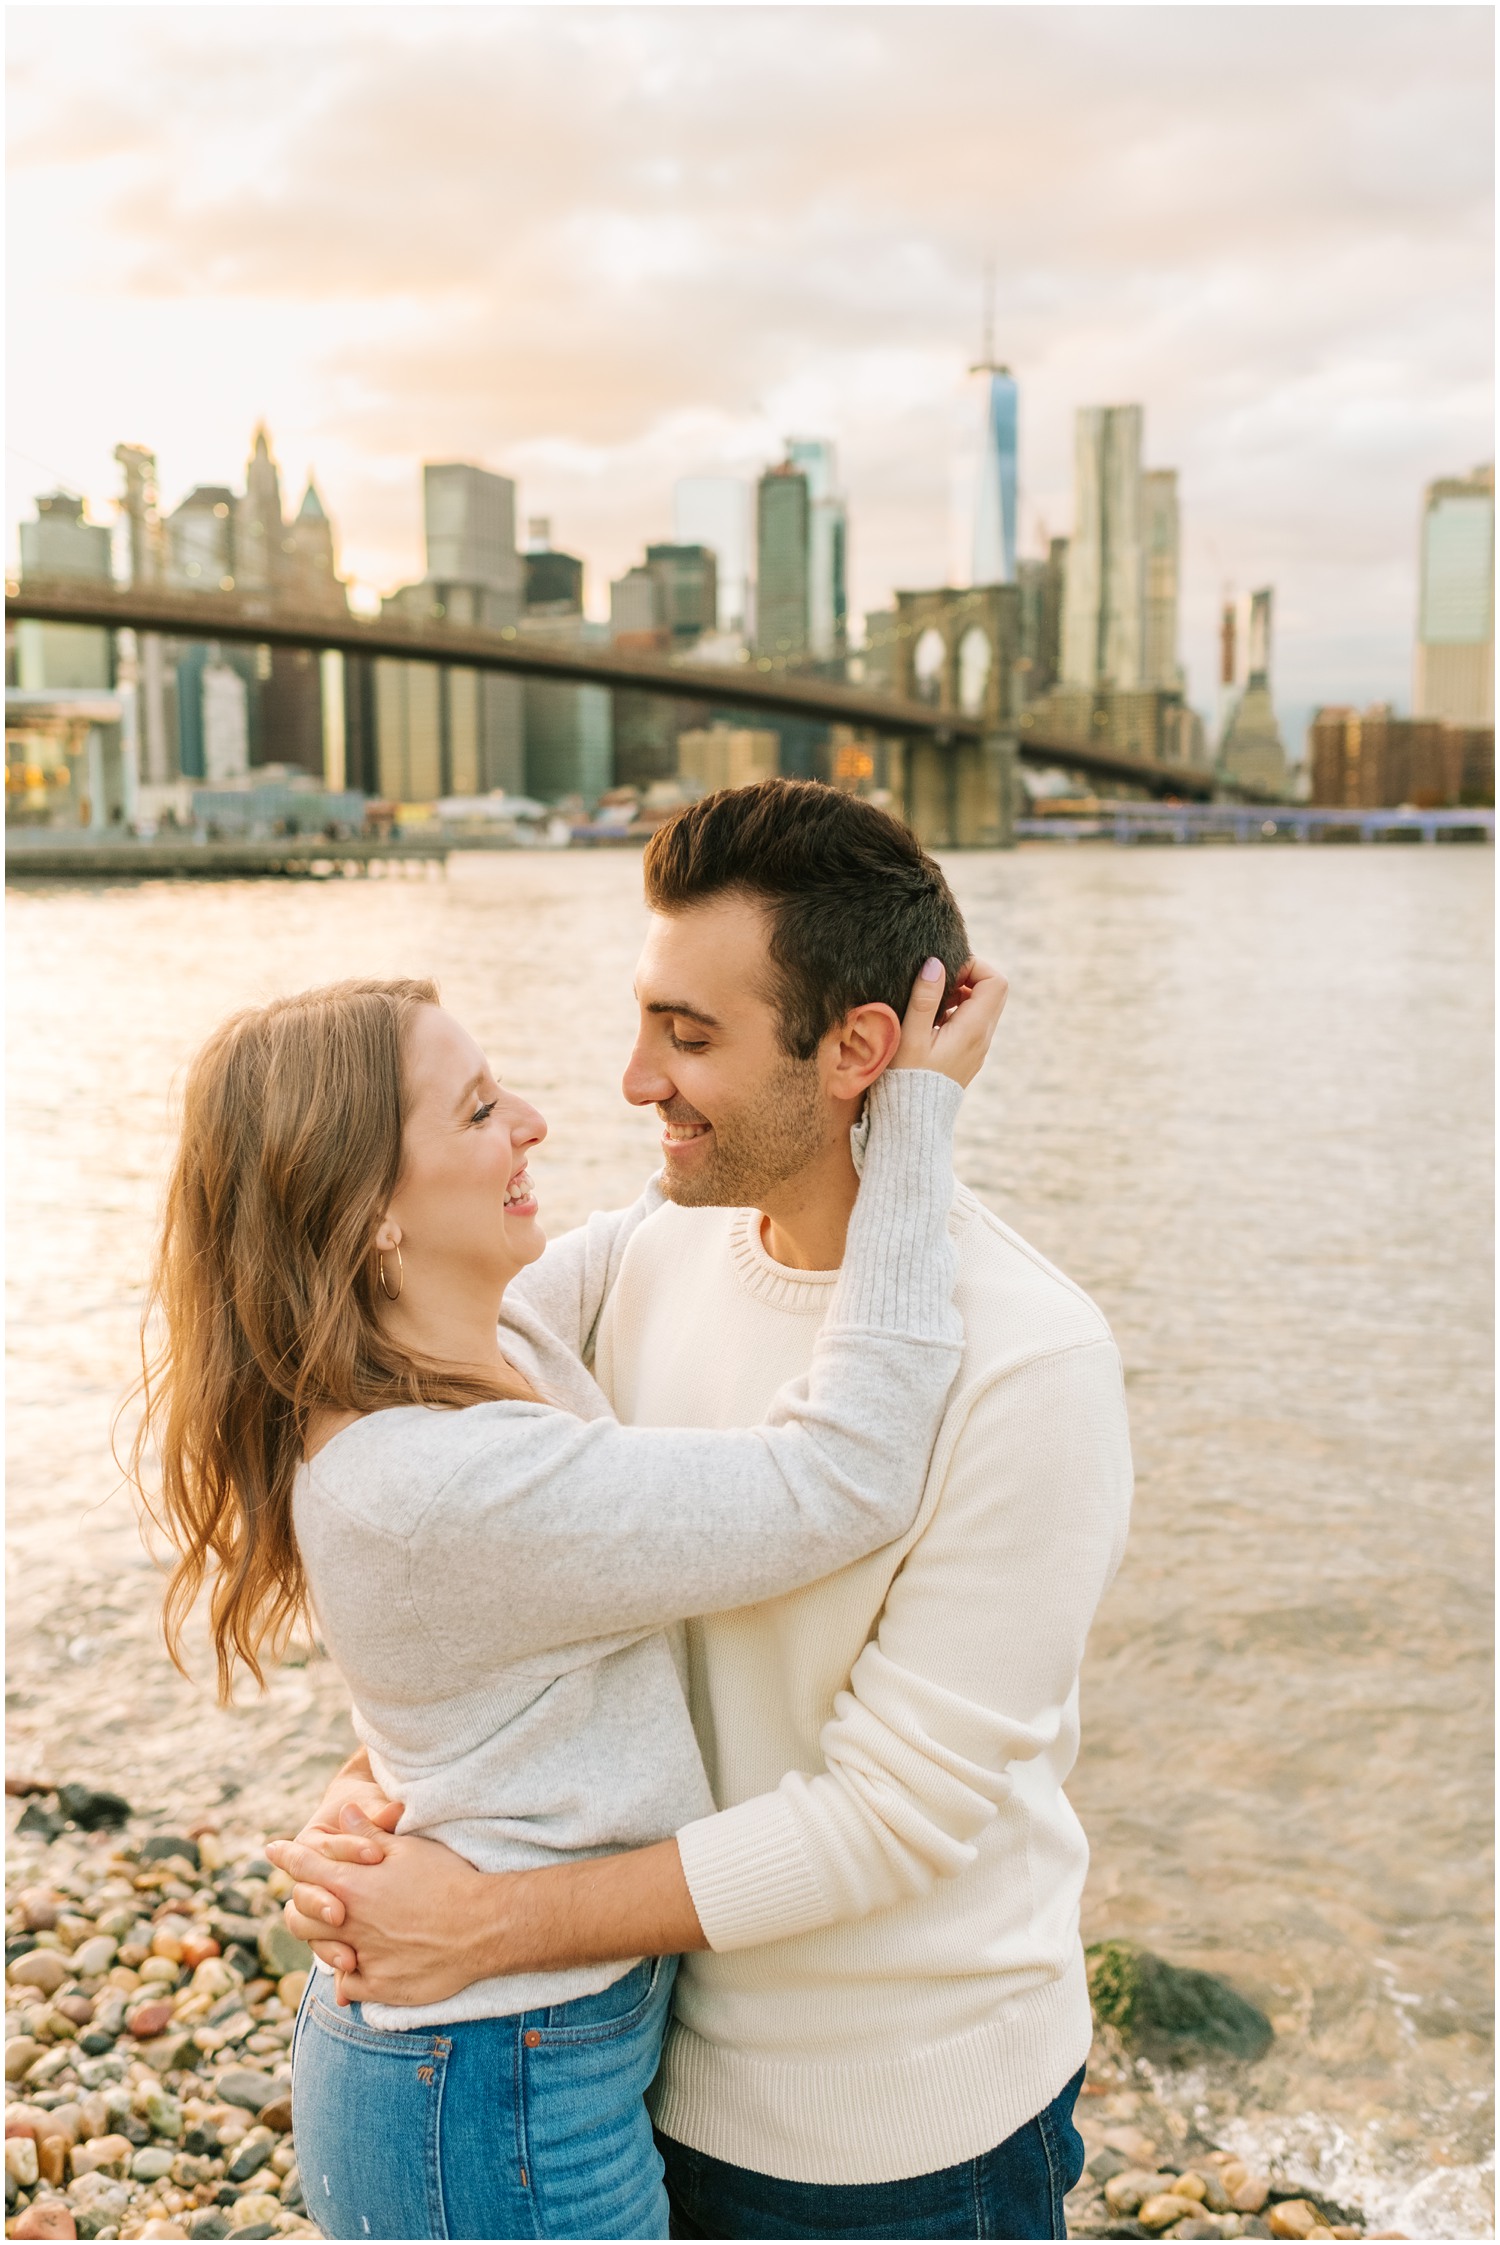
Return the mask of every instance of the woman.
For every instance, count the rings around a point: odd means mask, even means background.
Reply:
[[[892,1068],[873,1086],[863,1181],[816,1369],[752,1430],[623,1429],[580,1361],[606,1268],[657,1199],[592,1225],[591,1249],[534,1300],[497,1330],[508,1285],[545,1250],[525,1160],[546,1130],[537,1112],[502,1086],[427,982],[345,983],[238,1015],[211,1039],[192,1068],[152,1297],[165,1329],[136,1457],[153,1441],[162,1477],[155,1508],[179,1551],[165,1609],[170,1644],[206,1581],[222,1694],[309,1609],[349,1685],[373,1770],[406,1805],[402,1828],[438,1836],[482,1868],[501,1869],[652,1844],[712,1808],[667,1632],[681,1618],[786,1592],[885,1544],[910,1526],[960,1343],[947,1229],[952,1117],[993,1033],[1005,986],[981,968],[953,1017],[940,1025],[942,967],[931,961],[916,985]],[[340,2008],[315,1974],[294,2042],[294,2124],[308,2205],[327,2233],[339,2237],[666,2237],[666,2198],[643,2104],[669,2007],[673,1960],[622,1959],[596,1967],[478,1982],[433,2008]]]

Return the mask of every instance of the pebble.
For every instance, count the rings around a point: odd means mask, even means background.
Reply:
[[[60,2198],[35,2202],[6,2225],[11,2237],[27,2240],[75,2239],[78,2233],[74,2214]]]
[[[248,2193],[240,2198],[236,2206],[230,2210],[229,2236],[242,2234],[247,2228],[265,2222],[274,2222],[283,2211],[279,2198],[269,2193]]]
[[[22,2190],[34,2187],[38,2180],[37,2146],[34,2137],[18,2135],[6,2138],[4,2162],[7,2173]]]
[[[1280,2202],[1271,2208],[1268,2218],[1271,2235],[1285,2239],[1306,2240],[1322,2225],[1318,2211],[1303,2198]]]
[[[1135,2215],[1142,2227],[1152,2231],[1160,2231],[1172,2224],[1198,2214],[1199,2208],[1197,2200],[1172,2191],[1152,2194],[1140,2203]]]
[[[157,1834],[149,1837],[141,1845],[139,1859],[143,1865],[162,1860],[181,1860],[194,1872],[200,1867],[200,1849],[197,1841],[193,1837]]]
[[[276,2138],[267,2130],[256,2128],[248,2133],[238,2146],[226,2169],[226,2180],[237,2184],[247,2181],[269,2164],[276,2147]]]
[[[242,2107],[257,2114],[276,2094],[275,2086],[265,2073],[236,2067],[220,2075],[217,2086],[220,2097],[230,2104]]]
[[[80,1980],[103,1976],[114,1963],[117,1950],[117,1940],[106,1933],[99,1933],[82,1941],[73,1953],[72,1972]]]
[[[156,2136],[175,2141],[182,2135],[184,2119],[183,2100],[152,2083],[142,2085],[137,2091],[133,2100],[134,2108]]]
[[[44,2133],[37,2137],[37,2160],[41,2180],[52,2188],[60,2187],[66,2178],[71,2147],[64,2135]]]
[[[15,1961],[9,1968],[7,1976],[12,1986],[35,1989],[48,1996],[53,1994],[74,1976],[70,1964],[53,1950],[37,1948]]]
[[[141,1835],[137,1825],[121,1829],[108,1800],[78,1788],[14,1845],[7,1922],[6,2236],[232,2238],[317,2237],[302,2200],[291,2133],[289,2042],[312,1960],[279,1917],[285,1884],[255,1849],[238,1854],[209,1830]]]
[[[130,2165],[135,2148],[127,2136],[111,2133],[74,2147],[71,2157],[72,2172],[76,2178],[92,2171],[122,2175]]]
[[[136,2151],[130,2163],[130,2173],[136,2180],[144,2182],[158,2182],[170,2176],[176,2154],[166,2145],[147,2145]]]
[[[1105,2200],[1112,2211],[1133,2216],[1146,2199],[1170,2191],[1175,2178],[1169,2175],[1141,2169],[1129,2169],[1105,2183]]]
[[[5,2077],[8,2082],[20,2081],[43,2053],[43,2045],[34,2038],[23,2036],[7,2039],[5,2047]]]
[[[170,1998],[158,1998],[137,2005],[126,2013],[124,2023],[129,2032],[139,2040],[144,2041],[163,2033],[171,2023],[175,2006]]]

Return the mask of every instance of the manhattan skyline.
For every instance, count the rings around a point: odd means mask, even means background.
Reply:
[[[1184,657],[1196,706],[1214,707],[1213,637],[1224,587],[1277,586],[1277,702],[1409,700],[1422,486],[1490,457],[1491,15],[1483,9],[302,9],[13,10],[8,549],[34,492],[61,480],[111,521],[117,441],[153,444],[168,508],[193,485],[237,476],[249,428],[264,416],[291,481],[315,469],[355,584],[385,590],[413,574],[420,543],[415,470],[421,459],[469,458],[518,479],[522,513],[550,515],[556,544],[587,556],[592,610],[647,539],[669,537],[679,476],[760,472],[795,434],[832,439],[849,501],[850,614],[885,605],[892,589],[967,578],[980,405],[975,378],[984,261],[995,259],[995,351],[1020,384],[1020,551],[1072,527],[1073,419],[1079,405],[1141,403],[1148,462],[1180,472]]]

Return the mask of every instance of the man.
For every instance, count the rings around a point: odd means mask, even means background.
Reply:
[[[373,1805],[368,1767],[356,1758],[307,1833],[274,1851],[299,1882],[289,1921],[353,1973],[347,1991],[402,2001],[524,1966],[683,1950],[674,2018],[652,2100],[679,2235],[719,2238],[1058,2236],[1082,2154],[1070,2120],[1091,2031],[1077,1920],[1088,1850],[1062,1788],[1078,1749],[1078,1669],[1090,1620],[1124,1546],[1131,1474],[1120,1368],[1106,1325],[1087,1299],[959,1186],[952,1209],[966,1345],[915,1526],[898,1543],[795,1595],[688,1625],[691,1707],[719,1813],[638,1854],[489,1879],[419,1838],[387,1842],[358,1812]],[[626,1097],[661,1113],[667,1205],[638,1229],[613,1277],[594,1339],[594,1369],[622,1419],[640,1424],[750,1425],[811,1358],[857,1190],[858,1107],[919,964],[936,954],[957,981],[970,947],[944,876],[902,825],[867,803],[806,783],[770,781],[693,805],[658,833],[645,855],[651,926],[638,971],[641,1029],[625,1078]]]

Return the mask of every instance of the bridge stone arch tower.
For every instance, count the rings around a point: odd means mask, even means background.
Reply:
[[[898,694],[985,721],[983,740],[912,739],[905,744],[904,807],[907,819],[925,844],[1008,846],[1013,837],[1017,711],[1014,674],[1020,651],[1020,595],[1015,584],[896,592],[893,686]]]

